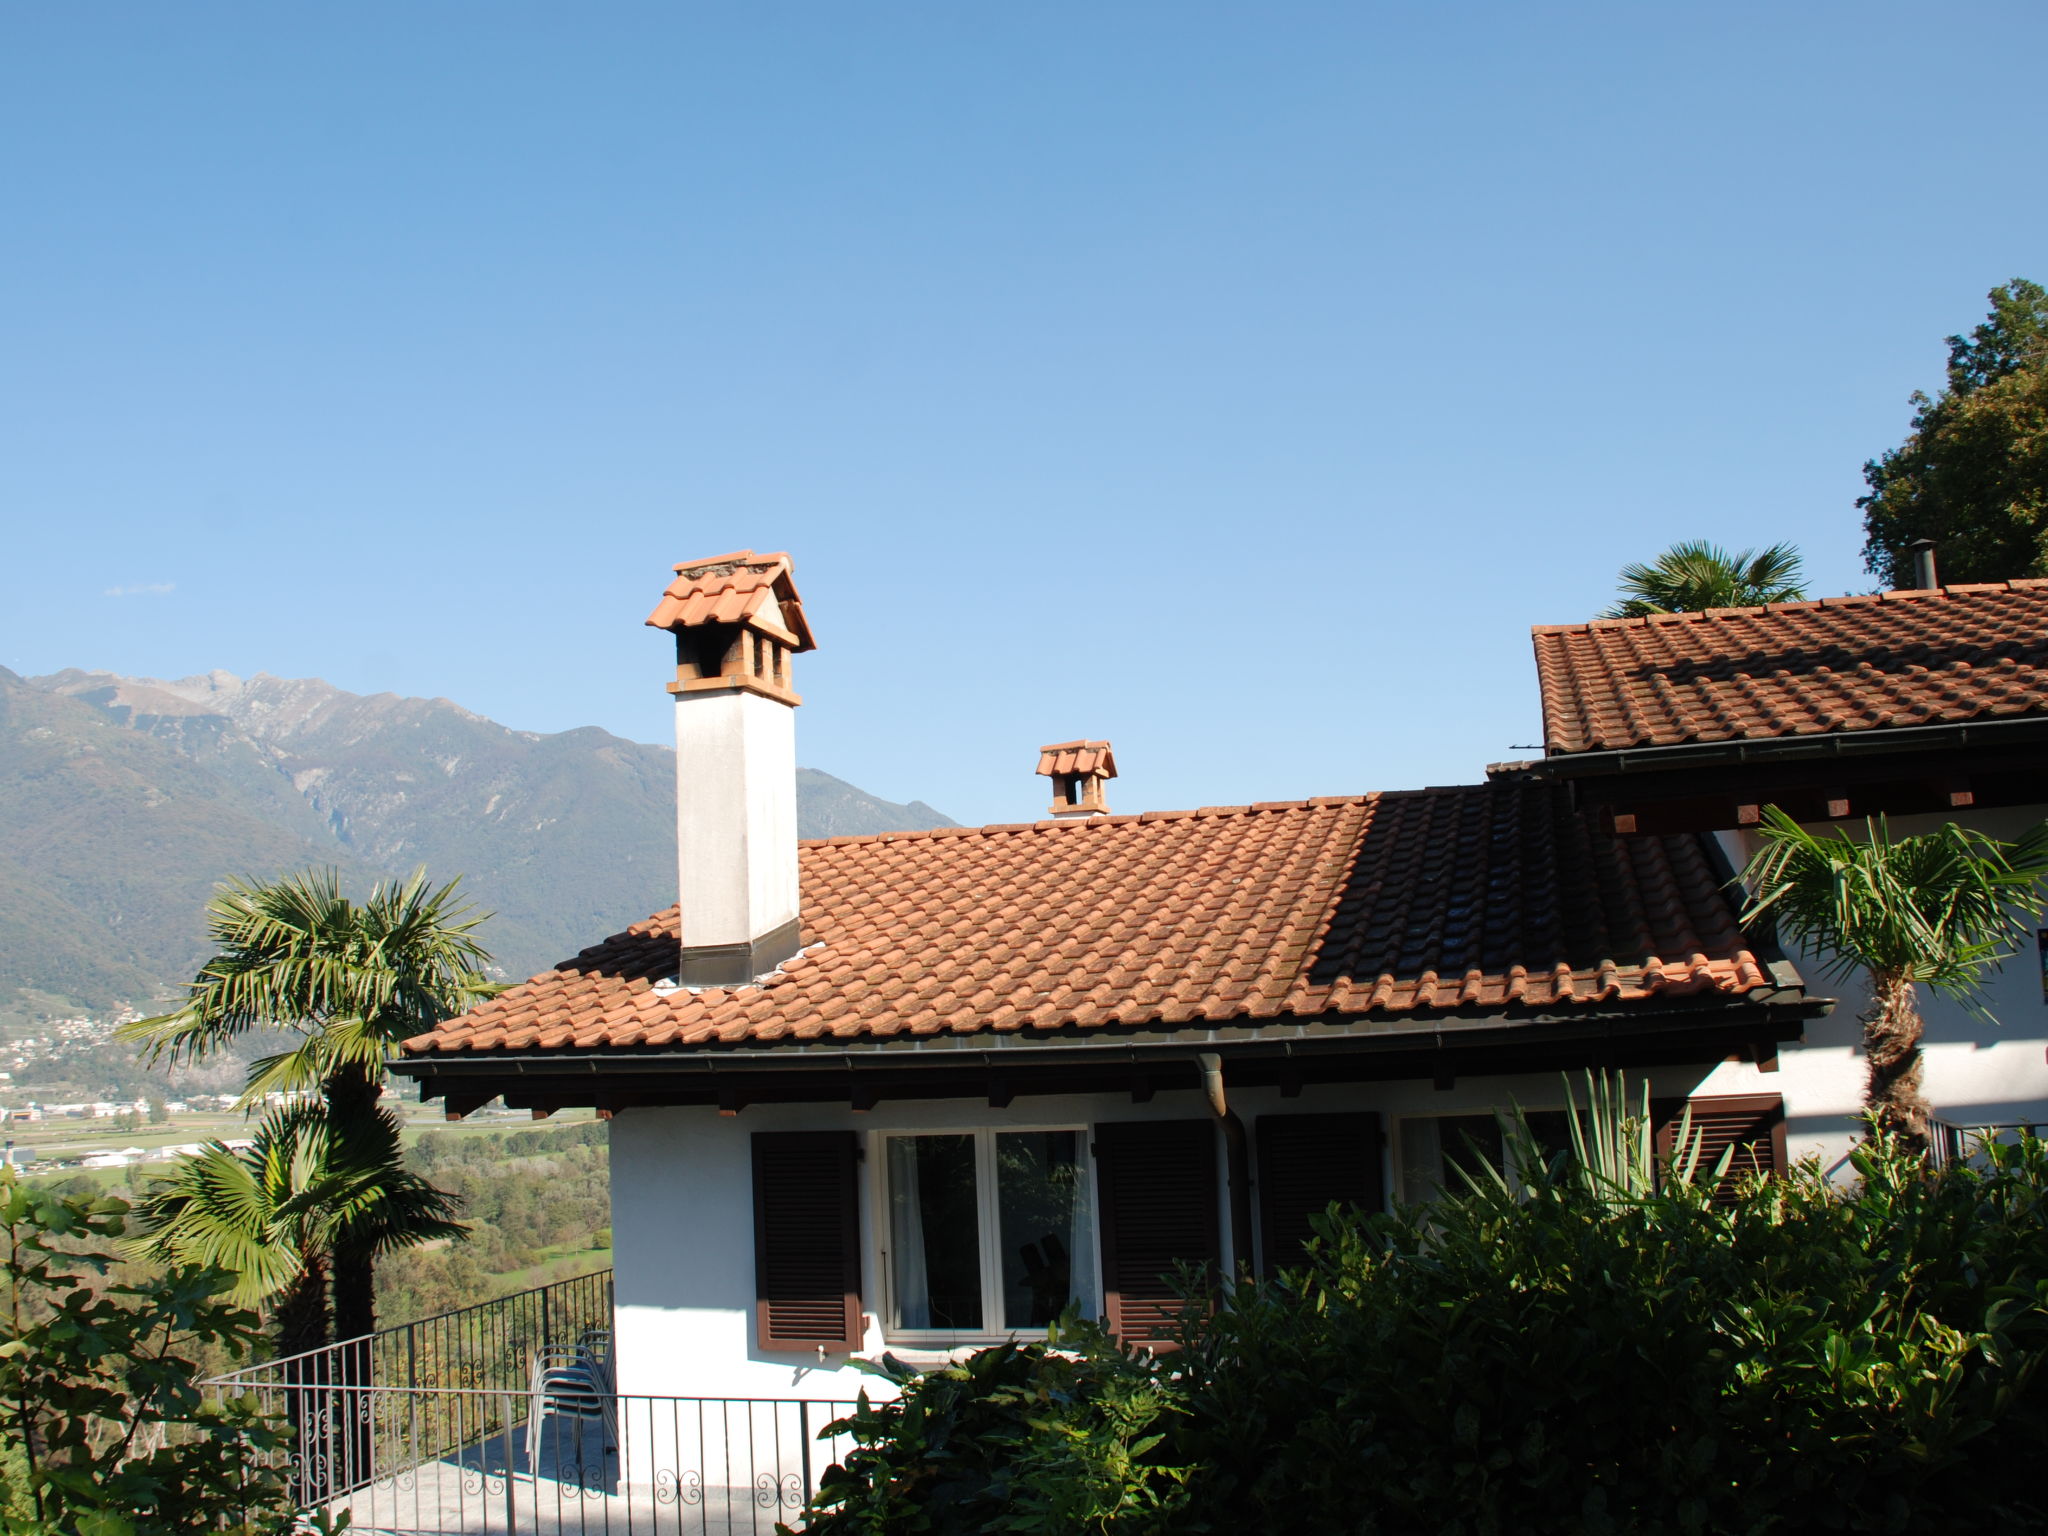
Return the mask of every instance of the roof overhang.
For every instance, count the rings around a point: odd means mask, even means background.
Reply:
[[[392,1064],[392,1072],[418,1080],[422,1099],[442,1098],[457,1117],[501,1096],[513,1109],[622,1108],[657,1105],[713,1105],[732,1113],[750,1102],[834,1102],[866,1108],[883,1099],[982,1097],[1001,1104],[1018,1095],[1114,1091],[1149,1097],[1153,1089],[1196,1085],[1194,1053],[1215,1052],[1239,1086],[1277,1085],[1285,1092],[1311,1082],[1430,1078],[1444,1085],[1457,1077],[1725,1059],[1775,1060],[1777,1044],[1800,1039],[1806,1021],[1832,1011],[1834,999],[1809,997],[1788,964],[1771,965],[1781,986],[1736,997],[1688,998],[1561,1010],[1396,1018],[1355,1016],[1208,1024],[1168,1031],[1095,1028],[1028,1036],[982,1034],[887,1041],[830,1041],[761,1046],[640,1047],[410,1056]]]
[[[1686,771],[1742,765],[1826,761],[1859,761],[1889,755],[1939,751],[1995,749],[2048,742],[2048,715],[2018,718],[1774,737],[1556,754],[1532,762],[1527,770],[1536,777],[1557,780],[1669,771]]]

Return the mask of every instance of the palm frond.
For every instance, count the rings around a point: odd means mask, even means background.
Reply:
[[[1746,925],[1768,918],[1804,948],[1825,954],[1824,973],[1841,982],[1862,970],[1932,987],[1989,1019],[1979,997],[1985,973],[2015,952],[2048,885],[2048,822],[2010,844],[1952,822],[1926,834],[1892,838],[1885,817],[1867,819],[1863,838],[1809,831],[1778,806],[1767,806],[1760,829],[1761,845],[1742,876],[1752,895],[1742,917]]]
[[[337,1132],[319,1105],[303,1104],[272,1111],[259,1125],[249,1148],[234,1150],[217,1141],[178,1163],[169,1177],[153,1185],[137,1207],[141,1233],[130,1245],[137,1254],[157,1261],[209,1265],[236,1275],[235,1298],[248,1306],[269,1299],[293,1283],[315,1259],[323,1261],[344,1241],[374,1253],[467,1234],[467,1228],[454,1220],[456,1200],[404,1168],[399,1124],[387,1111],[377,1110],[368,1123]]]
[[[365,1066],[378,1076],[397,1044],[501,991],[485,975],[491,959],[475,935],[487,915],[459,902],[459,879],[433,885],[422,868],[403,881],[381,882],[359,904],[343,895],[338,870],[310,869],[267,883],[238,878],[225,880],[206,908],[208,938],[215,952],[201,967],[179,1009],[123,1027],[122,1037],[141,1043],[146,1057],[181,1063],[203,1059],[250,1029],[278,1025],[297,1028],[320,1045],[264,1059],[266,1084],[300,1086],[322,1063]]]
[[[1658,613],[1687,612],[1797,600],[1804,596],[1802,562],[1796,547],[1782,542],[1759,551],[1746,549],[1734,554],[1708,541],[1681,541],[1650,562],[1626,565],[1619,574],[1620,601],[1602,617],[1640,617]]]

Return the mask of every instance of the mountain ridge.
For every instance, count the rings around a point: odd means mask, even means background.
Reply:
[[[437,878],[462,873],[466,895],[495,914],[482,932],[507,976],[531,975],[674,901],[674,751],[587,727],[556,733],[517,731],[446,700],[353,694],[321,680],[211,672],[171,681],[75,668],[31,679],[0,669],[0,1007],[49,1009],[48,998],[90,1007],[130,1001],[144,979],[163,992],[189,976],[201,953],[201,908],[215,881],[229,872],[265,877],[308,863],[336,863],[353,884],[425,867]],[[818,770],[798,769],[799,834],[810,837],[954,825],[924,802],[888,803]]]

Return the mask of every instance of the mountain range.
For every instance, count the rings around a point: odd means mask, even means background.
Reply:
[[[213,673],[169,681],[74,670],[28,679],[0,667],[0,1015],[29,1016],[158,1000],[191,975],[203,952],[203,906],[218,879],[230,873],[266,877],[309,864],[333,864],[358,886],[424,865],[433,877],[462,874],[467,897],[495,914],[481,932],[507,977],[530,975],[674,901],[674,752],[591,728],[548,734],[513,730],[444,700],[355,695],[318,680]],[[887,803],[821,771],[798,769],[799,833],[814,837],[953,825],[924,802]]]

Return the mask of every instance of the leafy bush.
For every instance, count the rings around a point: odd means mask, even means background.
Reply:
[[[1715,1200],[1715,1176],[1648,1178],[1648,1136],[1588,1137],[1547,1165],[1528,1152],[1515,1179],[1489,1179],[1432,1206],[1356,1220],[1327,1215],[1305,1267],[1269,1282],[1241,1284],[1185,1330],[1186,1349],[1154,1359],[1123,1354],[1101,1336],[1077,1331],[1051,1348],[1003,1346],[947,1371],[903,1379],[905,1398],[850,1421],[863,1446],[825,1488],[813,1530],[831,1533],[916,1531],[1441,1533],[1460,1536],[1681,1532],[1938,1532],[1978,1526],[2039,1529],[2048,1521],[2034,1457],[2048,1430],[2048,1152],[2038,1140],[1987,1149],[1984,1167],[1931,1171],[1879,1139],[1856,1154],[1854,1188],[1834,1188],[1811,1166]]]
[[[0,1457],[0,1530],[11,1536],[164,1536],[192,1532],[285,1532],[294,1526],[282,1473],[268,1467],[284,1437],[245,1403],[206,1403],[196,1388],[195,1349],[223,1349],[238,1357],[258,1341],[257,1318],[218,1299],[229,1277],[187,1269],[126,1283],[98,1284],[117,1257],[102,1245],[123,1234],[126,1204],[110,1197],[60,1195],[0,1171],[0,1268],[8,1288],[0,1324],[0,1418],[5,1424],[5,1455]]]
[[[1199,1498],[1220,1526],[1372,1532],[1540,1533],[1950,1530],[1975,1520],[2038,1524],[2043,1515],[2031,1457],[2048,1427],[2040,1365],[2048,1346],[2048,1154],[2032,1142],[1991,1151],[1991,1168],[1937,1173],[1879,1143],[1856,1154],[1857,1189],[1836,1191],[1811,1166],[1716,1205],[1705,1180],[1626,1197],[1565,1167],[1538,1171],[1518,1193],[1495,1181],[1435,1207],[1355,1224],[1331,1221],[1307,1269],[1271,1284],[1241,1287],[1198,1334],[1179,1378],[1193,1435],[1175,1452],[1201,1466]]]
[[[956,1366],[918,1373],[890,1359],[868,1368],[894,1382],[902,1396],[877,1405],[863,1396],[857,1413],[826,1431],[850,1433],[859,1447],[825,1474],[806,1529],[808,1536],[853,1536],[857,1533],[927,1532],[937,1536],[1085,1531],[1166,1532],[1186,1507],[1185,1469],[1168,1464],[1160,1452],[1171,1416],[1181,1411],[1174,1392],[1149,1359],[1123,1349],[1098,1326],[1065,1319],[1048,1346],[1007,1344],[981,1351]]]

